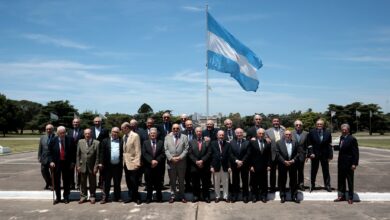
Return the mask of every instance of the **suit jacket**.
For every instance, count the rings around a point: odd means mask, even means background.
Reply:
[[[222,153],[219,146],[218,140],[216,140],[211,142],[211,151],[212,149],[211,156],[211,167],[213,167],[215,171],[215,172],[219,172],[221,170],[221,166],[224,172],[228,172],[228,169],[231,167],[230,162],[230,158],[231,144],[228,142],[224,140],[222,143]]]
[[[197,136],[194,129],[191,130],[192,138],[190,141],[189,132],[187,129],[183,131],[181,131],[181,134],[183,134],[188,137],[188,141],[190,142],[192,140],[196,140],[197,138]]]
[[[38,155],[38,160],[41,164],[46,165],[49,163],[49,144],[51,140],[52,139],[54,138],[54,134],[53,133],[50,137],[46,134],[40,137]]]
[[[209,137],[211,141],[217,140],[217,133],[219,129],[215,128],[211,129],[213,130],[208,130],[206,129],[202,131],[202,136],[203,138],[207,136],[208,137]]]
[[[254,166],[255,171],[261,170],[265,170],[268,169],[266,168],[271,166],[271,144],[267,143],[265,139],[262,140],[263,144],[263,146],[262,150],[260,150],[259,139],[254,140],[250,141],[250,149],[251,147],[250,154],[250,166]]]
[[[106,129],[102,127],[101,126],[101,130],[98,137],[96,137],[95,127],[93,126],[90,128],[92,132],[92,137],[93,139],[97,139],[100,142],[104,140],[104,139],[109,137],[109,131]]]
[[[130,170],[137,170],[141,165],[141,153],[142,155],[141,149],[141,145],[140,138],[138,134],[132,131],[130,131],[128,135],[127,141],[125,141],[125,136],[123,136],[123,140],[124,144],[123,149],[123,164],[126,165],[127,169]]]
[[[231,141],[231,140],[235,139],[236,139],[236,136],[233,128],[231,131],[232,135],[232,139],[231,137],[230,140],[229,140],[228,131],[228,129],[224,129],[225,137],[224,139],[228,141]]]
[[[301,132],[299,141],[298,142],[298,137],[297,132],[298,131],[294,130],[292,132],[292,140],[296,141],[301,148],[302,148],[303,152],[303,157],[301,158],[305,159],[307,155],[308,139],[308,134],[310,134],[306,131],[303,131]]]
[[[166,123],[168,124],[163,123],[158,126],[157,125],[158,132],[159,130],[161,140],[165,141],[164,140],[166,135],[170,133],[172,130],[172,123],[170,122]]]
[[[75,142],[75,146],[77,147],[77,143],[80,139],[84,139],[84,133],[83,129],[79,128],[76,138],[75,140],[73,136],[74,132],[74,129],[72,129],[68,130],[67,135]]]
[[[111,139],[110,137],[105,139],[100,143],[100,163],[103,164],[103,168],[105,168],[111,165]],[[123,163],[123,139],[119,138],[119,164],[122,165]]]
[[[358,143],[356,139],[356,138],[351,135],[348,135],[344,137],[342,135],[340,138],[340,147],[338,159],[338,167],[341,168],[350,169],[352,165],[353,165],[357,166],[359,161],[359,154]]]
[[[60,161],[60,141],[58,136],[54,136],[56,137],[52,138],[49,144],[49,155],[50,155],[48,159],[49,163],[53,162],[57,165]],[[64,147],[65,155],[65,163],[75,163],[75,153],[73,143],[73,141],[67,136],[64,137],[64,141],[65,149]]]
[[[275,161],[277,156],[276,142],[276,138],[275,136],[273,127],[270,128],[265,131],[265,133],[266,137],[271,139],[271,157],[272,161]],[[284,133],[284,129],[280,127],[280,139],[283,139]]]
[[[240,147],[237,142],[237,139],[235,139],[230,142],[231,148],[230,152],[231,164],[232,168],[237,168],[236,160],[240,160],[243,161],[243,166],[241,167],[249,167],[250,152],[249,141],[242,139],[241,148]]]
[[[137,127],[135,131],[134,132],[138,134],[140,138],[141,144],[141,146],[143,142],[148,139],[148,136],[147,131],[141,128]]]
[[[151,161],[154,160],[158,160],[158,165],[154,168],[161,169],[163,172],[165,169],[165,165],[166,157],[165,152],[164,145],[163,141],[159,140],[156,140],[156,149],[155,154],[153,157],[153,152],[151,140],[147,140],[143,142],[142,151],[142,156],[144,164],[146,169],[150,168],[151,170]]]
[[[257,136],[257,129],[259,129],[255,126],[253,126],[249,128],[246,132],[246,138],[248,141],[251,140],[252,137],[256,138]],[[262,128],[262,126],[258,127],[261,128]]]
[[[153,127],[157,129],[157,140],[162,140],[163,141],[161,137],[162,136],[158,127]],[[146,139],[144,140],[148,140],[149,138],[149,131],[147,127],[145,130],[144,128],[144,132],[146,136]]]
[[[180,134],[180,136],[178,140],[176,146],[173,138],[173,134],[168,134],[165,138],[164,145],[165,153],[168,161],[167,163],[169,167],[168,168],[173,164],[169,161],[175,156],[179,156],[181,158],[181,162],[175,164],[175,166],[185,166],[186,162],[186,158],[188,151],[189,145],[187,136]]]
[[[85,173],[88,171],[89,174],[93,173],[93,172],[96,167],[100,162],[99,153],[99,146],[100,142],[96,140],[92,139],[90,144],[88,147],[87,140],[85,139],[80,139],[77,145],[76,162],[76,167],[80,167],[80,171],[81,173]]]
[[[193,140],[189,142],[189,157],[191,161],[191,172],[194,172],[202,170],[208,170],[210,169],[211,149],[210,142],[205,142],[203,139],[202,144],[201,151],[199,151],[198,142],[197,138]],[[197,159],[198,160],[202,160],[204,165],[203,168],[199,168],[196,164]]]
[[[277,154],[277,158],[278,162],[284,166],[284,161],[294,160],[294,163],[296,163],[300,161],[302,156],[302,148],[299,146],[297,142],[293,140],[291,141],[292,145],[292,149],[291,154],[289,157],[286,144],[284,138],[283,138],[276,142]]]
[[[331,144],[332,140],[331,133],[323,128],[323,137],[322,142],[318,134],[317,129],[313,129],[309,132],[308,141],[309,147],[311,144],[311,148],[308,149],[308,153],[311,154],[315,154],[315,157],[321,159],[333,159],[333,150]]]

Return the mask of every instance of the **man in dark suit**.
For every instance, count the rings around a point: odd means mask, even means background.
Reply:
[[[192,120],[186,120],[185,123],[185,130],[182,130],[181,132],[182,134],[187,136],[189,143],[191,140],[195,140],[197,139],[197,135],[193,127],[193,123]],[[188,154],[187,155],[187,165],[185,177],[185,192],[192,192],[191,173],[191,161]],[[200,138],[202,138],[202,131],[200,134]],[[182,116],[183,118],[183,115]]]
[[[234,139],[236,139],[236,136],[234,131],[233,124],[232,120],[228,119],[227,118],[224,122],[225,127],[224,131],[226,135],[225,136],[225,140],[227,140],[229,142],[233,140]]]
[[[248,195],[249,197],[249,188],[248,183],[250,151],[249,142],[243,138],[243,130],[240,128],[236,128],[235,133],[238,138],[230,142],[231,146],[230,157],[231,157],[232,177],[232,201],[233,203],[238,200],[238,196],[240,189],[240,177],[241,175],[242,187],[242,191],[243,189],[242,195],[244,203],[247,203],[249,200]]]
[[[49,156],[49,145],[50,141],[54,138],[54,128],[52,124],[47,124],[45,128],[46,132],[46,134],[40,137],[38,155],[38,160],[41,164],[41,173],[46,185],[44,187],[45,190],[49,190],[52,186],[50,173]]]
[[[194,197],[192,202],[198,202],[200,197],[200,192],[202,191],[203,200],[210,204],[210,195],[209,191],[210,181],[211,176],[210,173],[210,163],[211,151],[210,142],[203,141],[201,137],[202,133],[201,127],[197,127],[195,130],[197,138],[189,141],[189,151],[190,167],[190,171],[192,179],[193,193]]]
[[[248,141],[251,140],[255,140],[257,135],[257,130],[260,128],[262,128],[261,124],[262,122],[262,117],[260,115],[256,114],[253,119],[254,122],[254,126],[250,127],[247,131],[246,134],[246,138]]]
[[[212,141],[217,140],[217,133],[219,129],[215,128],[214,121],[212,120],[207,120],[206,124],[206,128],[207,129],[203,130],[202,135],[203,139],[207,141]]]
[[[54,137],[49,144],[49,152],[50,156],[49,159],[51,168],[54,169],[54,181],[55,185],[54,187],[56,194],[56,199],[53,204],[59,203],[61,199],[61,177],[62,175],[62,180],[64,192],[63,193],[64,203],[69,203],[69,196],[70,192],[69,183],[69,178],[70,170],[74,169],[75,165],[74,154],[76,153],[72,151],[73,147],[73,142],[66,134],[66,128],[60,125],[57,129],[57,137]]]
[[[230,143],[225,140],[224,133],[223,129],[217,132],[217,140],[211,142],[211,151],[212,149],[211,158],[211,165],[210,170],[212,174],[213,172],[214,178],[215,200],[217,204],[220,200],[220,183],[223,187],[223,198],[226,202],[230,202],[228,192],[229,194],[229,173],[231,173],[230,158],[230,153],[231,147]]]
[[[148,138],[149,136],[151,127],[152,128],[156,128],[154,123],[155,123],[154,119],[152,117],[148,117],[146,121],[146,126],[145,133],[147,136]],[[160,133],[157,129],[157,139],[160,140],[161,140],[160,135]]]
[[[149,139],[144,142],[142,148],[142,156],[144,164],[145,172],[146,187],[147,191],[146,202],[148,205],[152,200],[153,189],[156,190],[156,202],[162,202],[162,189],[163,185],[162,184],[165,171],[165,164],[166,158],[164,146],[163,141],[157,139],[157,134],[158,132],[156,128],[150,128]]]
[[[291,131],[287,130],[284,133],[284,138],[280,139],[276,144],[277,151],[278,169],[278,183],[280,190],[280,195],[281,203],[285,203],[286,192],[287,172],[289,176],[289,183],[292,201],[297,203],[301,202],[297,198],[297,168],[296,164],[301,160],[302,153],[302,149],[296,141],[292,140],[292,136]]]
[[[359,154],[358,143],[355,137],[350,134],[350,126],[347,124],[342,124],[341,127],[342,135],[340,138],[340,147],[338,159],[338,198],[334,200],[335,202],[344,201],[346,200],[346,180],[348,184],[348,203],[353,205],[354,183],[354,173],[359,161]]]
[[[100,142],[109,137],[109,131],[106,129],[102,127],[102,119],[99,117],[95,117],[93,121],[94,122],[94,126],[90,128],[92,132],[92,138],[97,140]],[[99,188],[103,188],[100,176],[99,179],[97,187]],[[104,172],[105,171],[101,170],[99,175],[103,175],[104,177]],[[102,151],[102,149],[98,149],[101,151]]]
[[[280,125],[280,120],[276,117],[272,119],[272,127],[266,130],[265,135],[266,133],[266,139],[268,143],[271,143],[271,160],[270,181],[270,192],[275,192],[277,187],[276,186],[277,181],[276,180],[276,172],[278,163],[277,159],[276,146],[276,142],[280,140],[283,137],[285,129]]]
[[[77,145],[79,140],[84,138],[84,133],[82,129],[80,127],[80,119],[78,118],[74,118],[72,122],[73,129],[68,130],[67,135],[72,139],[74,143],[73,145],[77,148]],[[75,179],[75,172],[73,169],[70,174],[70,189],[75,189],[75,188],[79,189],[80,187],[80,178],[77,172],[76,171],[77,179],[77,187],[74,186],[76,186]]]
[[[252,194],[252,201],[255,203],[259,198],[263,203],[267,203],[268,184],[268,176],[267,171],[271,170],[271,144],[266,142],[265,137],[265,129],[261,128],[257,130],[257,139],[251,141],[250,148],[251,148],[250,152],[250,169],[251,173],[250,174]]]
[[[292,132],[292,139],[297,142],[300,147],[301,147],[303,151],[302,160],[296,163],[296,164],[298,171],[298,185],[299,189],[303,191],[305,190],[304,183],[304,168],[307,156],[307,154],[308,132],[303,130],[303,125],[302,121],[298,120],[297,120],[293,123],[295,128]]]
[[[165,136],[171,132],[172,130],[172,124],[170,120],[171,116],[169,112],[165,112],[162,117],[163,118],[163,122],[162,124],[158,126],[158,130],[160,134],[160,138],[163,142],[165,140]]]
[[[186,130],[186,124],[185,124],[188,119],[188,116],[186,114],[182,114],[181,116],[180,129],[182,131]]]
[[[329,165],[329,161],[333,159],[333,150],[331,144],[332,140],[331,133],[324,128],[324,121],[320,118],[316,123],[316,128],[309,132],[308,140],[309,142],[308,153],[311,160],[311,190],[314,190],[315,186],[316,177],[320,162],[322,169],[325,189],[329,192],[332,191],[330,183]]]
[[[103,165],[101,169],[105,170],[103,196],[100,203],[105,204],[108,200],[110,192],[111,184],[111,180],[113,180],[114,190],[114,194],[113,201],[118,202],[122,202],[121,195],[121,186],[120,186],[122,178],[123,168],[123,140],[119,136],[120,129],[117,127],[113,127],[111,130],[111,138],[106,138],[100,143],[102,151],[100,154],[100,160]]]

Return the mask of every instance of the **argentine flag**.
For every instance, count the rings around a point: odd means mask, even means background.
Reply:
[[[221,72],[230,73],[231,77],[237,80],[243,89],[247,91],[252,91],[256,92],[258,87],[259,81],[256,75],[257,70],[262,67],[262,62],[252,51],[240,42],[224,28],[218,24],[214,18],[207,12],[208,30],[208,48],[207,53],[208,59],[207,64],[208,68]]]

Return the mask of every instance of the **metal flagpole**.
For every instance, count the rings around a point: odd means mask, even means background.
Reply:
[[[206,3],[206,118],[208,121],[209,115],[209,89],[208,72],[208,48],[209,40],[208,23],[208,6]]]

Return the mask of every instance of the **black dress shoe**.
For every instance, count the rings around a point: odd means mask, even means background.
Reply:
[[[131,201],[131,199],[127,199],[122,202],[124,203],[130,203]]]
[[[149,198],[147,198],[145,202],[146,204],[150,204],[152,200]]]
[[[53,205],[55,205],[61,202],[60,201],[60,200],[57,199],[53,201]]]
[[[192,200],[192,203],[195,203],[199,201],[200,200],[196,197],[195,196]]]
[[[300,203],[300,202],[295,196],[294,198],[293,196],[292,201],[296,203]]]
[[[353,204],[353,200],[349,199],[348,202],[348,204]]]
[[[285,203],[285,198],[283,197],[281,197],[280,200],[281,203]]]
[[[135,200],[134,202],[138,205],[142,204],[142,201],[139,199]]]
[[[184,197],[181,201],[183,202],[181,203],[187,203],[187,201]]]
[[[265,202],[266,204],[267,200],[266,198],[262,198],[261,202],[262,201],[264,204]]]
[[[327,187],[326,188],[327,193],[328,192],[332,192],[332,190],[330,186],[329,186]]]
[[[215,203],[219,203],[220,199],[219,198],[215,198]]]
[[[333,201],[336,202],[346,201],[345,197],[340,196],[340,197],[337,198]]]
[[[257,201],[258,200],[254,197],[252,200],[252,203],[256,203]]]
[[[171,197],[169,200],[169,203],[174,203],[175,199],[176,198]]]
[[[245,203],[248,203],[249,201],[248,197],[245,196],[243,199],[244,204]]]
[[[67,204],[70,202],[68,198],[66,198],[65,200],[64,198],[64,203]]]

